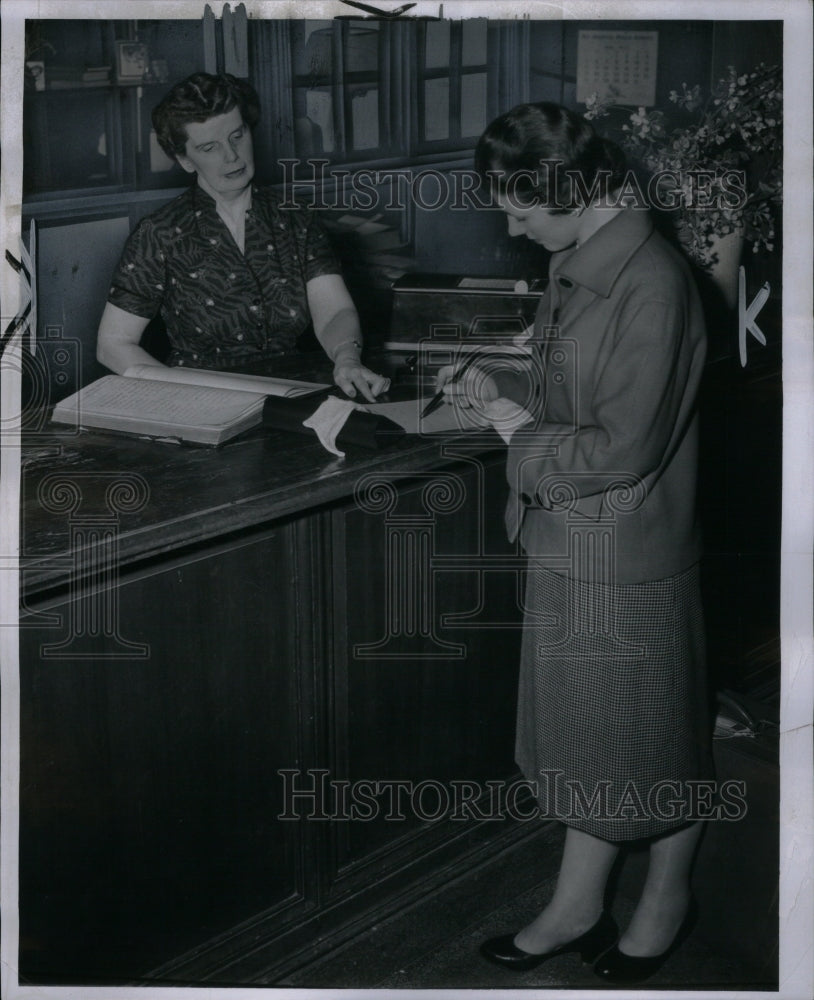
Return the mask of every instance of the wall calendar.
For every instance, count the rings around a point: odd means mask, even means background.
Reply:
[[[612,100],[616,103],[639,106],[652,106],[655,102],[658,38],[658,31],[581,30],[578,35],[577,82],[577,101],[583,103],[595,92],[601,100]]]

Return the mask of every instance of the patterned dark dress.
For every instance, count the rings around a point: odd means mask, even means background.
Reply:
[[[148,319],[161,312],[172,347],[168,364],[208,368],[229,368],[295,353],[297,338],[310,327],[305,284],[319,275],[340,273],[340,267],[318,220],[304,209],[281,209],[279,198],[270,190],[254,186],[245,224],[245,248],[242,254],[208,194],[196,185],[140,222],[127,241],[112,282],[108,301],[126,311]]]

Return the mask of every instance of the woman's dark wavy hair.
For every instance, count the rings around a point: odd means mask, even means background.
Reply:
[[[152,120],[160,146],[170,158],[185,154],[187,138],[186,125],[192,122],[203,122],[213,117],[230,112],[235,106],[239,109],[245,124],[253,128],[260,118],[260,106],[257,93],[250,84],[229,74],[214,75],[200,72],[192,75],[176,84],[152,111]]]
[[[614,143],[599,136],[583,117],[557,104],[542,102],[518,105],[492,122],[480,138],[475,151],[475,167],[484,178],[490,170],[499,172],[497,179],[498,191],[505,192],[510,185],[512,192],[525,199],[532,198],[539,204],[568,209],[582,204],[580,192],[595,190],[601,197],[618,188],[624,179],[626,166],[624,154]],[[519,171],[528,172],[529,176],[519,175]],[[543,160],[551,166],[543,168]]]

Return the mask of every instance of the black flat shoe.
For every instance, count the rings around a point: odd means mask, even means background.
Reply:
[[[696,900],[692,898],[686,915],[671,945],[663,952],[654,956],[633,956],[623,953],[616,944],[598,959],[593,969],[597,976],[609,983],[630,984],[641,982],[655,974],[665,962],[683,943],[692,931],[698,918],[698,908]]]
[[[510,934],[490,939],[482,944],[480,950],[482,956],[491,962],[518,971],[524,971],[532,969],[549,959],[562,954],[579,951],[584,962],[592,963],[618,939],[618,930],[613,918],[604,911],[596,924],[583,934],[551,951],[540,954],[529,953],[517,947],[514,943],[514,935]]]

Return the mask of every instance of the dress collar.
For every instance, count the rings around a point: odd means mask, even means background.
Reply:
[[[214,198],[198,184],[194,183],[191,188],[193,209],[196,213],[199,211],[210,215],[217,216],[217,204]],[[251,186],[251,195],[247,207],[247,211],[251,210],[256,200],[257,190],[253,183]]]
[[[630,259],[649,237],[653,231],[653,223],[649,212],[629,206],[598,229],[584,244],[573,250],[556,253],[552,256],[550,271],[551,277],[565,277],[606,298],[610,295],[613,285]]]
[[[191,187],[191,205],[195,228],[198,235],[213,245],[220,242],[229,228],[217,211],[217,203],[213,197],[196,183]],[[257,202],[257,189],[252,185],[252,197],[247,210],[247,220],[250,211]]]

